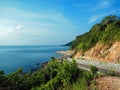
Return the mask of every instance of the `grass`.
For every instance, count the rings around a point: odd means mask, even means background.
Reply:
[[[88,90],[88,83],[85,77],[81,78],[79,78],[76,82],[71,85],[69,85],[61,89],[61,88],[58,90]]]

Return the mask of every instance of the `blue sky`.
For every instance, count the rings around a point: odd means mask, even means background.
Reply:
[[[120,1],[118,0],[0,0],[0,45],[57,45],[64,44],[74,39],[78,35],[82,34],[90,30],[91,27],[96,23],[100,22],[100,20],[104,17],[108,15],[120,15]]]

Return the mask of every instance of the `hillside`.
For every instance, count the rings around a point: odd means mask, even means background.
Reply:
[[[98,60],[108,62],[120,62],[120,18],[114,15],[110,15],[112,16],[108,16],[104,18],[103,19],[100,23],[94,25],[89,32],[87,32],[84,34],[76,37],[76,38],[71,45],[71,49],[76,51],[74,55],[74,58],[83,58],[93,60]]]
[[[73,41],[70,42],[62,46],[71,46],[73,42]]]

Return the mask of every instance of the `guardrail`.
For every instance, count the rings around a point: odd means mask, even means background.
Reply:
[[[90,66],[94,66],[97,67],[99,72],[103,73],[107,73],[111,71],[113,71],[119,75],[120,75],[120,64],[111,63],[103,62],[96,61],[90,60],[86,60],[76,59],[76,63],[77,63],[79,68],[87,70],[90,70]],[[72,58],[67,57],[67,60],[71,62],[72,60]]]

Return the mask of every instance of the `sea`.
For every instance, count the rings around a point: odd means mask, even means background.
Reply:
[[[52,45],[42,45],[40,46],[0,46],[0,70],[3,70],[5,73],[6,74],[12,73],[16,71],[17,70],[19,69],[17,68],[23,68],[23,72],[27,72],[31,71],[31,69],[38,67],[40,65],[45,62],[49,61],[52,58],[50,57],[54,57],[56,58],[61,57],[61,55],[54,53],[57,51],[64,50],[68,50],[69,48],[68,46]]]

